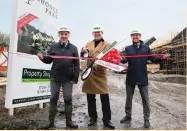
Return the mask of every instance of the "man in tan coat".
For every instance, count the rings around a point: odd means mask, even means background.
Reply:
[[[97,121],[98,115],[97,116],[96,103],[96,94],[100,94],[101,104],[102,104],[103,120],[104,125],[112,129],[115,129],[115,126],[110,122],[111,118],[111,112],[109,99],[107,81],[107,73],[106,68],[98,65],[93,65],[93,69],[92,73],[89,78],[86,79],[83,84],[83,88],[82,91],[87,94],[88,112],[90,119],[88,126],[90,126],[94,125]],[[88,53],[89,57],[95,57],[109,45],[109,43],[107,42],[102,38],[103,32],[102,28],[98,25],[95,25],[93,29],[93,33],[94,39],[95,40],[89,41],[83,49],[82,47],[81,56],[84,56],[85,53]],[[88,64],[92,61],[88,60],[87,63]]]

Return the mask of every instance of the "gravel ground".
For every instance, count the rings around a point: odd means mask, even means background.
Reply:
[[[149,93],[151,109],[151,120],[150,118],[151,128],[149,129],[157,129],[182,130],[186,129],[186,88],[185,81],[186,77],[180,76],[170,76],[159,74],[155,75],[149,74]],[[122,129],[139,130],[144,129],[143,124],[143,112],[141,98],[138,89],[136,87],[133,102],[133,110],[132,121],[128,123],[122,124],[119,123],[120,119],[125,115],[125,80],[126,74],[119,74],[109,73],[109,79],[110,99],[112,115],[112,120],[111,120],[116,127],[116,129]],[[4,108],[4,100],[5,88],[0,88],[0,129],[39,129],[47,123],[48,111],[48,106],[46,105],[44,109],[39,109],[37,105],[33,106],[19,108],[15,110],[15,116],[11,117],[7,115],[8,113],[7,109]],[[89,118],[87,112],[87,108],[86,95],[81,92],[82,81],[80,81],[78,85],[74,85],[73,100],[73,120],[79,125],[79,129],[85,129],[89,130],[96,129],[109,129],[104,127],[102,121],[102,116],[101,105],[99,95],[97,95],[97,109],[99,116],[97,124],[89,128],[87,125]],[[65,123],[65,115],[57,114],[55,121],[56,129],[67,129]]]

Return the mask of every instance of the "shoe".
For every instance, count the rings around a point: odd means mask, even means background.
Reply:
[[[149,120],[144,120],[144,127],[146,128],[150,128],[150,124]]]
[[[105,126],[111,129],[115,129],[115,126],[109,121],[105,121],[103,122]]]
[[[127,121],[131,120],[131,117],[125,116],[124,118],[120,120],[120,123],[125,123]]]
[[[71,128],[78,129],[78,125],[75,124],[71,121],[73,120],[66,120],[66,126]]]
[[[88,124],[88,126],[90,126],[94,125],[97,121],[97,119],[93,118],[91,118]]]
[[[53,128],[55,128],[54,121],[48,121],[48,124],[46,126],[42,127],[41,126],[41,130],[47,130]]]
[[[66,126],[71,128],[78,129],[78,125],[74,124],[72,121],[72,100],[65,100],[65,110],[66,122]]]
[[[55,127],[54,122],[54,121],[56,114],[57,110],[57,106],[55,105],[50,105],[49,110],[49,119],[48,117],[49,120],[47,125],[41,128],[44,130],[46,130],[50,128],[54,128]]]

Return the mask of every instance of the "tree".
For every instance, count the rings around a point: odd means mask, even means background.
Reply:
[[[3,34],[5,33],[0,32],[0,46],[8,47],[10,42],[10,38],[8,34]]]

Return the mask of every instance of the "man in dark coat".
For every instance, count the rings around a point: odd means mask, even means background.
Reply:
[[[128,67],[126,79],[126,102],[125,109],[126,115],[120,122],[120,123],[124,123],[129,120],[131,120],[132,106],[132,102],[135,86],[137,85],[139,89],[142,100],[143,106],[144,122],[144,126],[145,128],[149,128],[150,126],[149,120],[150,116],[150,109],[148,93],[148,84],[147,65],[147,61],[149,60],[153,63],[157,63],[167,58],[169,56],[167,55],[166,55],[162,57],[145,57],[122,59],[121,63],[127,63],[128,61]],[[140,55],[151,54],[151,52],[150,48],[141,41],[141,34],[138,29],[136,29],[131,32],[131,36],[133,44],[125,48],[125,50],[122,54],[127,56],[130,55]]]
[[[65,105],[66,127],[67,126],[73,128],[78,128],[78,125],[75,125],[72,121],[72,88],[74,83],[75,85],[78,81],[79,75],[80,64],[78,59],[54,59],[48,56],[43,56],[42,54],[38,54],[39,59],[43,62],[47,64],[51,64],[53,61],[53,63],[50,74],[50,75],[51,95],[49,113],[49,123],[48,128],[50,128],[54,126],[54,121],[57,110],[57,102],[59,98],[60,87],[64,88],[63,89],[63,94]],[[69,33],[70,33],[67,27],[63,26],[59,31],[60,41],[52,45],[51,46],[48,51],[48,55],[59,56],[70,56],[79,57],[77,47],[69,42]]]

